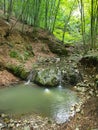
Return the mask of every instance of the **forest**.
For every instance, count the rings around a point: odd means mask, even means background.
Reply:
[[[0,0],[0,129],[5,130],[98,130],[98,0]]]
[[[97,43],[96,43],[98,27],[98,1],[96,0],[51,0],[1,0],[0,4],[1,10],[3,10],[5,18],[9,21],[11,17],[14,17],[18,20],[15,22],[19,21],[23,22],[23,27],[25,23],[31,26],[35,27],[39,27],[47,30],[52,33],[59,39],[64,43],[72,43],[76,42],[81,41],[85,44],[84,45],[88,43],[89,44],[89,48],[95,48]],[[22,32],[24,29],[23,29],[22,27]]]

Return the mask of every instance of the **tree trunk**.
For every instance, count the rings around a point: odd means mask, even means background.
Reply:
[[[8,23],[10,20],[10,16],[11,18],[13,4],[13,0],[10,0],[8,6],[8,10],[7,19]]]
[[[4,0],[4,16],[6,12],[6,0]]]
[[[76,0],[75,0],[71,8],[69,15],[67,19],[67,21],[65,21],[63,32],[62,41],[62,43],[64,43],[65,35],[67,25],[69,21],[74,7]]]
[[[58,12],[61,0],[58,0],[58,3],[56,8],[55,15],[53,23],[52,31],[51,32],[53,33],[55,26],[55,24]]]

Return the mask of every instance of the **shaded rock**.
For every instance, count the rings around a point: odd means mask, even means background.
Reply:
[[[26,69],[21,65],[9,64],[6,66],[6,69],[15,75],[22,79],[26,79],[28,75],[29,71],[28,70],[24,70]]]
[[[73,68],[68,68],[66,69],[65,67],[66,72],[65,70],[65,74],[64,72],[63,75],[62,80],[63,78],[63,84],[68,85],[74,85],[83,80],[82,76],[79,71],[75,71],[77,70]]]
[[[65,67],[61,67],[59,70],[58,67],[52,67],[54,66],[50,67],[40,70],[37,72],[36,73],[36,77],[35,75],[34,82],[36,83],[44,86],[53,87],[59,85],[59,84],[64,86],[68,85],[68,86],[77,84],[78,82],[82,80],[82,77],[80,73],[78,72],[80,71],[76,71],[76,69],[68,67],[69,68]]]
[[[80,62],[82,65],[91,66],[97,66],[98,64],[98,52],[90,52],[83,57],[82,58],[80,61]]]
[[[63,44],[59,44],[61,43],[51,41],[51,42],[48,43],[48,44],[50,51],[59,55],[67,56],[68,54],[68,52]]]

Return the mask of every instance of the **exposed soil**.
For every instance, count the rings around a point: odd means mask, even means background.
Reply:
[[[32,64],[35,64],[40,61],[41,58],[56,57],[57,57],[57,55],[51,52],[47,44],[48,40],[45,41],[49,36],[48,32],[38,28],[36,32],[34,32],[34,28],[29,26],[25,25],[24,31],[22,34],[19,30],[21,27],[22,29],[22,24],[18,22],[17,24],[11,33],[8,37],[5,37],[6,33],[10,27],[14,24],[15,20],[11,20],[10,24],[5,21],[1,19],[0,22],[0,87],[8,86],[9,84],[18,82],[21,80],[17,77],[16,77],[12,74],[6,70],[6,64],[10,63],[19,64],[23,63],[25,67],[26,68],[30,70],[31,68],[32,70]],[[55,130],[57,129],[60,130],[94,130],[94,129],[98,130],[98,96],[93,97],[87,100],[82,106],[82,112],[80,113],[78,113],[68,122],[60,125],[60,127],[55,127]],[[68,49],[71,55],[71,53],[77,53],[77,49],[76,50],[76,52],[72,52],[76,49],[73,49],[73,47],[69,47]],[[13,52],[17,51],[18,55],[14,56],[11,56],[11,52],[15,53]],[[48,129],[48,125],[47,128],[47,130],[49,129],[51,130],[54,128],[50,128],[50,124]],[[28,54],[27,55],[23,52],[28,52]],[[25,61],[25,57],[27,58]],[[46,128],[45,126],[45,130],[46,130]],[[32,130],[34,129],[32,128],[31,128]],[[81,46],[80,49],[81,51]]]
[[[11,25],[12,27],[15,21],[16,20],[12,20],[10,24],[8,23],[4,20],[0,20],[0,72],[0,78],[1,78],[0,82],[0,86],[7,84],[8,84],[14,81],[15,83],[17,80],[17,78],[11,74],[8,72],[6,71],[2,72],[6,68],[6,64],[10,64],[8,63],[15,64],[24,64],[25,68],[31,70],[32,68],[32,64],[36,64],[42,58],[55,57],[56,55],[57,54],[53,54],[49,49],[48,45],[43,42],[43,39],[41,40],[34,36],[36,34],[33,34],[33,29],[32,27],[30,31],[28,26],[28,32],[27,29],[27,25],[24,26],[26,26],[23,33],[19,32],[20,31],[16,29],[18,28],[16,27],[21,28],[22,24],[18,23],[17,24],[9,36],[10,37],[5,38],[6,33],[10,27]],[[44,38],[48,37],[48,32],[44,32],[46,31],[40,29],[38,33],[37,31],[37,36],[40,37],[41,34],[43,38],[46,37]],[[12,54],[12,55],[16,55],[14,56],[9,56],[11,55],[11,52],[16,54]],[[1,74],[5,73],[5,77]],[[27,56],[27,58],[25,61],[26,54]],[[4,78],[6,79],[10,79],[8,80],[4,80]],[[8,74],[8,73],[9,73],[9,77]],[[27,54],[25,53],[27,52]]]

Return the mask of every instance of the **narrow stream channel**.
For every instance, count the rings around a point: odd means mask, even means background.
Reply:
[[[46,116],[53,119],[58,123],[62,123],[69,119],[70,114],[69,116],[69,114],[71,106],[77,102],[79,100],[76,94],[76,93],[69,89],[65,88],[53,88],[49,89],[47,88],[39,87],[33,84],[33,85],[28,84],[30,85],[19,84],[21,85],[16,85],[12,87],[1,89],[0,90],[0,112],[6,113],[9,114],[21,114],[31,112],[31,113],[33,112],[43,115],[41,116]]]

